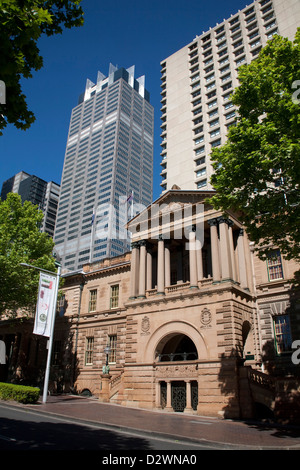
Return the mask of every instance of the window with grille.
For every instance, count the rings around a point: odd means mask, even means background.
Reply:
[[[279,354],[290,351],[292,342],[290,326],[290,320],[288,315],[278,315],[273,318],[274,324],[275,340],[275,344],[278,355]]]
[[[87,337],[86,340],[85,360],[85,365],[88,365],[93,363],[94,344],[94,337]]]
[[[111,286],[110,299],[110,308],[117,308],[119,305],[119,285],[113,285],[115,286]]]
[[[282,262],[280,252],[279,250],[275,250],[271,252],[270,252],[267,259],[268,274],[269,278],[270,281],[279,279],[283,279],[283,273]]]
[[[90,291],[89,296],[89,312],[95,311],[96,310],[97,300],[97,289],[94,289]]]

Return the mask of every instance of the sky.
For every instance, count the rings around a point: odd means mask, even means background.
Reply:
[[[155,124],[154,133],[153,188],[153,201],[161,194],[160,139],[160,99],[160,62],[188,44],[196,37],[251,3],[244,0],[108,0],[82,0],[81,4],[84,11],[84,27],[65,29],[62,34],[51,37],[42,37],[37,43],[44,60],[43,68],[33,74],[33,78],[21,81],[23,92],[27,97],[28,107],[35,115],[36,121],[27,131],[21,131],[12,126],[6,127],[0,137],[0,190],[4,181],[21,171],[33,174],[47,181],[54,181],[60,185],[71,112],[78,103],[78,97],[84,91],[87,78],[96,83],[98,69],[107,76],[110,63],[127,69],[135,64],[135,78],[145,75],[145,85],[150,94],[150,101],[154,109]]]

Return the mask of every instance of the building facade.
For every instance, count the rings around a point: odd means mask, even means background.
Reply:
[[[170,190],[128,224],[132,235],[132,253],[84,266],[82,273],[66,274],[64,291],[65,317],[70,323],[77,366],[73,385],[79,393],[87,391],[102,400],[128,406],[229,417],[251,416],[251,400],[241,393],[241,379],[251,369],[252,377],[263,372],[279,374],[294,367],[291,361],[291,343],[299,334],[299,314],[292,300],[291,280],[297,265],[282,259],[261,261],[253,250],[237,217],[231,212],[225,216],[204,203],[210,192]]]
[[[209,30],[196,37],[192,42],[161,62],[161,150],[161,179],[162,192],[177,184],[183,189],[211,189],[210,178],[213,171],[210,159],[212,149],[225,143],[228,130],[236,121],[237,111],[229,98],[238,84],[238,69],[243,64],[249,63],[256,58],[260,50],[275,33],[293,40],[300,23],[300,12],[298,0],[256,0],[245,8]]]
[[[84,263],[120,254],[130,249],[130,241],[124,228],[131,213],[132,203],[137,207],[146,206],[152,202],[153,126],[153,109],[149,101],[149,94],[145,87],[145,77],[134,79],[134,66],[127,70],[111,66],[108,77],[99,72],[96,85],[88,79],[84,94],[80,97],[79,104],[73,109],[70,124],[61,184],[61,192],[55,236],[56,249],[61,258],[63,269],[68,270],[80,269]]]
[[[253,418],[256,402],[273,409],[276,402],[274,381],[299,376],[299,368],[292,360],[292,341],[299,338],[299,300],[293,287],[293,276],[299,266],[281,258],[277,250],[271,250],[269,259],[263,261],[257,256],[236,214],[229,212],[225,215],[205,203],[211,192],[173,190],[168,191],[129,222],[128,228],[132,234],[132,251],[116,257],[85,265],[82,270],[65,273],[56,318],[50,384],[51,390],[89,394],[103,401],[126,406],[231,418]],[[6,368],[6,379],[43,386],[43,370],[46,352],[46,338],[32,334],[33,318],[19,322],[15,319],[0,321],[0,334],[7,345],[8,361]],[[299,396],[299,382],[281,383],[279,390],[284,390],[284,397],[297,408],[292,399]]]
[[[58,204],[60,193],[60,186],[56,183],[52,181],[48,182],[34,175],[31,175],[23,171],[18,173],[8,180],[3,183],[1,193],[1,199],[4,200],[9,192],[17,193],[21,196],[22,202],[29,201],[33,204],[38,206],[40,210],[42,210],[44,214],[44,218],[42,223],[41,230],[47,233],[53,238],[54,234],[56,220]]]

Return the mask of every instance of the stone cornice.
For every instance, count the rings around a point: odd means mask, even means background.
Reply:
[[[124,270],[130,269],[131,264],[130,260],[126,262],[117,264],[103,267],[94,271],[89,272],[85,272],[84,275],[86,279],[93,278],[103,274],[106,274],[107,272]]]

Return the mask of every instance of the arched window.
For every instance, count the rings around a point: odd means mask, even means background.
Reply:
[[[196,346],[191,339],[187,336],[183,334],[178,333],[174,333],[169,335],[162,340],[158,346],[157,351],[158,362],[181,361],[185,361],[194,360],[198,359],[198,355]]]

